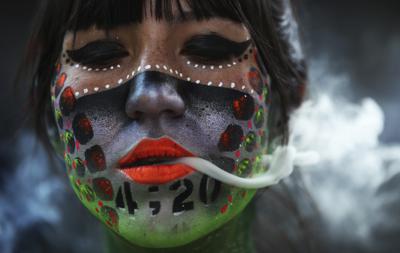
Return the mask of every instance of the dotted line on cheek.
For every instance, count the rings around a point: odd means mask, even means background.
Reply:
[[[238,64],[234,61],[228,64],[224,65],[217,65],[219,66],[211,65],[210,66],[198,64],[193,64],[191,61],[187,61],[186,64],[194,68],[205,69],[215,70],[219,69],[230,68]]]
[[[190,77],[185,75],[181,72],[175,69],[170,68],[166,65],[162,64],[156,64],[154,65],[150,65],[140,66],[136,68],[130,73],[123,78],[118,79],[114,84],[110,83],[100,86],[95,86],[91,91],[96,92],[107,90],[118,86],[122,84],[141,72],[152,69],[157,70],[162,70],[173,75],[175,75],[180,78],[189,82],[193,82],[197,84],[201,84],[201,83],[205,84],[209,86],[223,87],[240,89],[245,92],[247,86],[243,85],[240,87],[234,82],[229,83],[225,83],[221,81],[214,83],[211,81],[202,82],[202,81],[198,79],[194,80]],[[75,97],[78,97],[86,94],[90,92],[89,88],[85,88],[80,91],[77,91],[74,93]],[[254,89],[250,89],[247,91],[251,94],[254,94]]]
[[[65,53],[61,56],[65,59],[64,62],[66,65],[70,65],[72,67],[90,72],[99,72],[103,71],[104,72],[106,71],[120,69],[121,67],[121,65],[120,64],[109,66],[111,67],[98,68],[94,68],[83,65],[76,63],[74,63],[71,59],[67,57]]]
[[[82,66],[79,64],[74,64],[73,67],[77,68],[75,69],[80,69],[90,72],[95,71],[93,72],[98,72],[103,71],[103,72],[111,70],[120,69],[121,67],[121,65],[120,64],[113,66],[112,66],[105,68],[91,68],[86,66]]]
[[[197,69],[201,69],[206,70],[204,69],[216,70],[228,68],[230,68],[237,65],[238,60],[240,64],[243,60],[248,60],[248,55],[253,53],[253,46],[251,46],[242,56],[237,59],[237,61],[233,61],[227,64],[213,65],[208,65],[192,63],[191,61],[187,61],[186,63],[187,65]],[[63,58],[66,58],[66,64],[69,64],[74,67],[78,69],[81,69],[90,72],[94,71],[95,72],[106,71],[113,70],[121,68],[121,65],[119,64],[112,66],[104,68],[93,68],[83,65],[78,64],[74,64],[72,60],[69,58],[67,58],[66,54],[63,54]]]

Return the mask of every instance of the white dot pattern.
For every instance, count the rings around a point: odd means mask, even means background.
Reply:
[[[159,64],[151,65],[150,64],[143,67],[138,65],[137,70],[134,70],[124,78],[119,78],[114,84],[110,83],[103,86],[97,86],[93,88],[93,92],[98,92],[104,90],[116,87],[124,83],[124,81],[128,81],[136,75],[145,70],[149,70],[154,69],[158,70],[162,68],[166,71],[179,77],[189,82],[193,80],[189,75],[185,77],[183,73],[178,70],[173,70],[175,69],[170,68],[166,65]],[[239,89],[240,87],[243,91],[247,89],[250,94],[254,94],[254,89],[248,88],[244,85],[238,87],[238,85],[234,82],[227,83],[226,86],[222,81],[214,83],[211,81],[205,80],[195,79],[194,83],[199,84],[203,83],[209,86],[226,87]],[[88,93],[89,91],[86,87],[80,91],[77,91],[74,93],[76,97],[78,97]]]
[[[118,65],[114,65],[109,67],[99,68],[95,68],[94,71],[97,72],[101,71],[105,72],[106,71],[120,69],[121,67],[121,66],[119,63]],[[90,68],[90,67],[78,64],[74,64],[73,67],[77,69],[81,69],[89,72],[93,71],[93,68]]]
[[[245,85],[239,86],[234,82],[227,82],[226,84],[222,81],[214,83],[212,81],[196,79],[193,80],[190,76],[185,76],[183,73],[176,69],[171,68],[164,64],[158,64],[152,65],[148,64],[144,66],[139,66],[133,70],[123,78],[117,79],[117,81],[113,83],[109,83],[103,86],[97,86],[93,88],[93,92],[98,92],[104,90],[116,87],[120,85],[129,80],[144,70],[149,70],[153,69],[158,70],[162,70],[178,77],[189,82],[193,81],[197,84],[203,83],[209,86],[226,87],[231,88],[240,89],[244,91],[247,90],[250,94],[254,94],[254,89],[248,88]],[[227,68],[233,68],[239,64],[234,60],[226,64],[214,65],[205,65],[191,62],[190,60],[186,61],[186,65],[197,69],[206,70],[221,70]],[[98,72],[103,71],[116,70],[121,68],[121,65],[119,64],[104,68],[96,68],[94,69],[84,65],[78,64],[74,64],[70,65],[77,69],[81,69],[89,72],[93,71]],[[89,89],[85,88],[81,90],[74,93],[76,97],[89,93]],[[252,50],[252,46],[247,50]],[[267,79],[269,84],[269,77],[268,75]]]

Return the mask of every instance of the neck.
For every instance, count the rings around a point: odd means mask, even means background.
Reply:
[[[172,253],[189,252],[198,253],[202,252],[213,253],[235,252],[240,253],[250,253],[254,252],[253,242],[251,237],[250,228],[251,219],[253,210],[249,207],[244,210],[244,211],[221,228],[196,241],[190,243],[186,245],[175,248],[163,249],[145,248],[137,246],[131,244],[112,232],[108,232],[108,252],[131,253]]]

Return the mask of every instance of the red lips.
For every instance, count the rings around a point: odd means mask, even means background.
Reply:
[[[193,157],[194,155],[170,139],[166,138],[162,138],[160,139],[145,139],[141,141],[126,155],[119,160],[120,170],[127,176],[137,183],[154,185],[155,184],[164,184],[185,176],[193,172],[193,168],[183,164],[159,164],[181,157]]]

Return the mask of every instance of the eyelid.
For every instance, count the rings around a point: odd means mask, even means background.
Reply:
[[[92,41],[79,48],[76,49],[66,50],[72,52],[82,50],[98,45],[107,45],[105,44],[117,46],[121,48],[125,48],[124,47],[119,41],[112,39],[107,38],[105,39],[100,39]]]
[[[238,42],[231,39],[227,38],[226,37],[215,32],[211,32],[211,33],[204,34],[200,34],[192,36],[191,38],[186,41],[190,41],[196,39],[213,39],[221,41],[224,41],[230,43],[239,44],[250,41],[251,39],[246,40],[244,41]]]
[[[75,62],[84,64],[88,62],[92,62],[94,58],[98,57],[99,58],[103,57],[107,59],[101,59],[99,60],[116,59],[121,58],[129,55],[129,53],[122,44],[117,41],[109,39],[104,39],[100,40],[97,40],[89,43],[82,47],[78,49],[68,50],[67,51],[68,56]]]
[[[252,41],[251,39],[241,42],[236,42],[232,40],[226,38],[215,33],[203,35],[198,35],[194,36],[187,41],[184,45],[181,51],[182,54],[201,53],[202,51],[206,52],[209,50],[215,49],[215,51],[219,51],[222,53],[230,54],[236,57],[238,57],[251,45]]]

